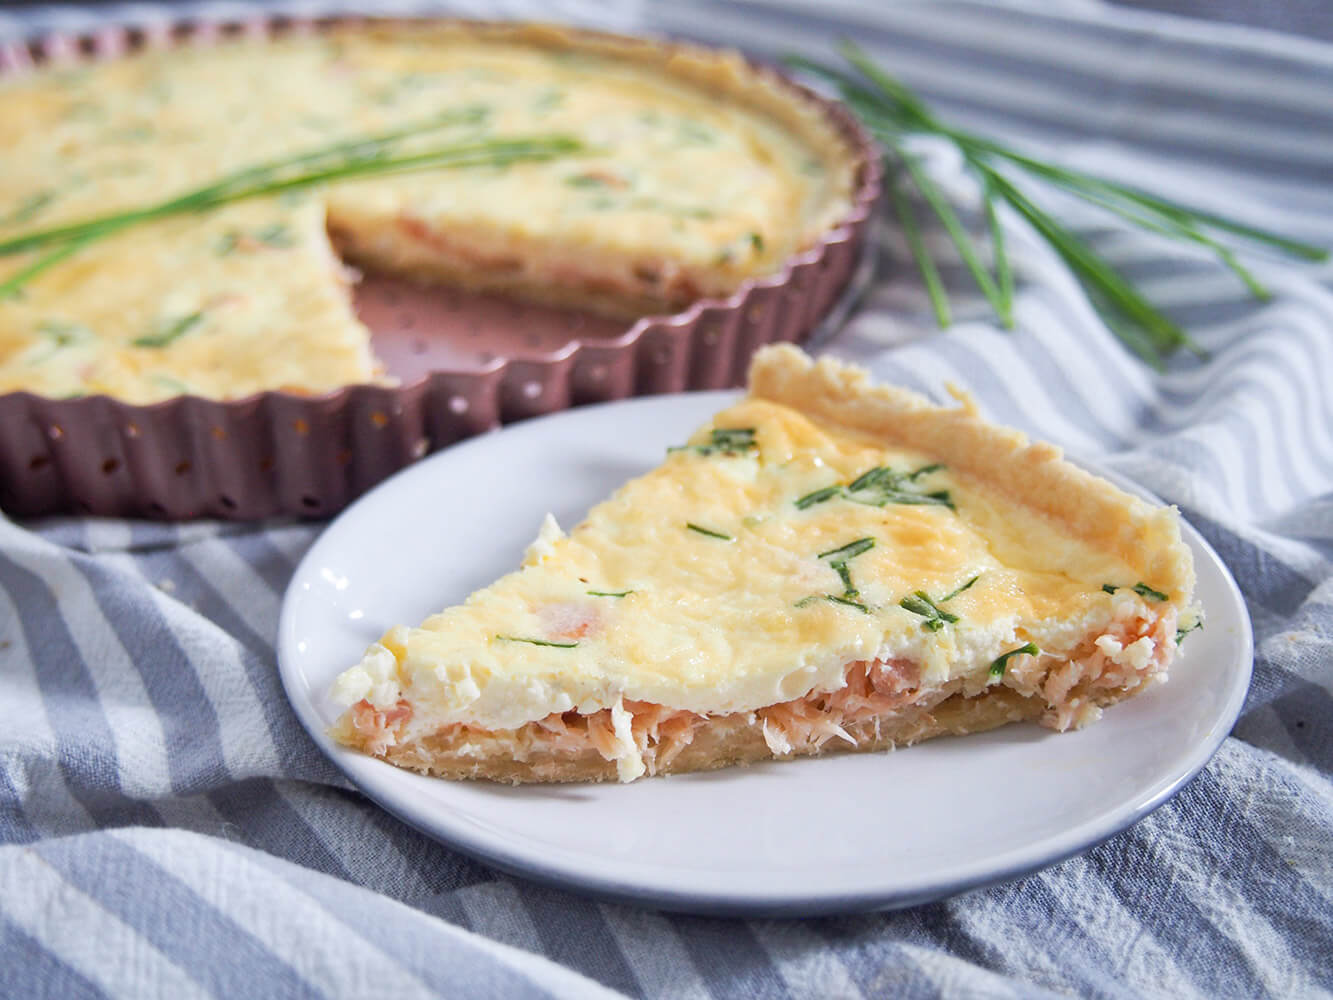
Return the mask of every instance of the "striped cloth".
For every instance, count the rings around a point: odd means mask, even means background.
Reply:
[[[1253,685],[1242,719],[1210,765],[1172,802],[1110,842],[1026,879],[903,912],[802,921],[700,919],[603,904],[499,875],[409,829],[352,791],[302,732],[279,687],[273,649],[281,592],[319,524],[160,524],[69,518],[0,526],[0,996],[255,996],[259,995],[804,997],[1033,996],[1307,997],[1333,994],[1333,342],[1333,269],[1256,255],[1252,264],[1276,295],[1260,304],[1208,259],[1051,196],[1062,217],[1192,331],[1213,355],[1206,365],[1182,357],[1158,377],[1117,346],[1052,253],[1018,224],[1010,231],[1021,287],[1017,333],[999,332],[958,266],[944,268],[961,319],[947,334],[932,333],[927,303],[897,233],[882,234],[887,269],[864,310],[826,349],[931,394],[948,380],[970,388],[990,415],[1111,465],[1178,505],[1228,562],[1246,595],[1259,643]],[[568,2],[540,7],[551,16],[735,42],[759,52],[826,51],[831,36],[852,34],[963,125],[1016,138],[1063,162],[1123,177],[1326,246],[1333,229],[1333,49],[1289,38],[1078,4],[1053,13],[955,2],[870,9],[839,0],[591,4]],[[90,22],[86,11],[0,10],[0,33]],[[976,192],[946,150],[928,148],[932,170],[963,208],[976,205]],[[466,13],[533,13],[536,3],[474,3]],[[96,15],[144,20],[162,9],[129,4]]]

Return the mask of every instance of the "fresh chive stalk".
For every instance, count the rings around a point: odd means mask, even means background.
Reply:
[[[181,211],[195,211],[220,199],[233,200],[235,195],[293,168],[308,168],[305,172],[314,172],[360,161],[370,162],[383,157],[387,148],[394,143],[451,125],[480,120],[479,109],[469,108],[389,131],[340,141],[295,154],[239,169],[207,184],[151,206],[114,213],[27,234],[0,242],[0,255],[18,252],[53,241],[66,239],[111,223],[144,221],[145,213],[153,213],[153,218]]]
[[[1203,358],[1205,354],[1193,340],[1097,253],[1031,200],[1014,177],[1015,172],[1056,186],[1143,229],[1207,249],[1261,301],[1269,297],[1268,289],[1239,261],[1234,250],[1217,237],[1223,235],[1311,261],[1328,261],[1330,250],[1157,195],[1142,188],[1036,159],[997,141],[945,124],[911,89],[876,65],[854,42],[845,41],[838,47],[849,68],[843,69],[798,56],[788,57],[788,64],[830,82],[884,149],[894,207],[911,253],[921,273],[938,324],[945,328],[951,321],[951,307],[936,264],[927,251],[907,189],[910,182],[945,229],[969,272],[1005,328],[1013,325],[1014,282],[997,209],[1004,202],[1052,246],[1083,285],[1094,307],[1126,346],[1154,368],[1163,369],[1165,357],[1182,347]],[[908,150],[907,141],[917,135],[936,135],[952,142],[981,183],[982,205],[990,244],[993,273],[982,263],[980,252],[933,178]]]
[[[587,595],[612,598],[623,598],[635,592],[631,589],[618,592],[610,592],[594,590],[586,590]]]
[[[582,151],[579,141],[563,135],[516,137],[456,143],[413,153],[394,154],[391,144],[427,129],[418,127],[337,143],[319,149],[237,171],[211,183],[160,202],[35,231],[0,240],[0,257],[50,247],[54,248],[0,284],[0,299],[15,295],[33,278],[73,255],[88,244],[135,225],[183,214],[194,214],[239,201],[293,192],[330,182],[368,176],[429,169],[506,166],[516,162],[549,159]]]

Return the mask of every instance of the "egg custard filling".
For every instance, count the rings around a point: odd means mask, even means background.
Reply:
[[[981,420],[971,402],[944,409],[901,389],[873,386],[864,372],[782,346],[761,350],[751,367],[749,395],[669,453],[661,466],[627,483],[566,536],[549,517],[519,569],[413,628],[394,626],[334,683],[333,695],[346,709],[331,731],[339,741],[400,766],[436,775],[512,782],[620,779],[837,751],[874,750],[1028,719],[1060,731],[1095,721],[1106,706],[1162,681],[1184,633],[1199,625],[1191,552],[1182,541],[1175,509],[1153,506],[1064,461],[1056,449]]]
[[[233,40],[42,70],[0,82],[0,392],[27,390],[54,398],[105,392],[135,404],[186,393],[228,400],[267,390],[321,392],[385,377],[349,296],[358,269],[627,317],[678,311],[702,296],[728,296],[749,279],[777,272],[792,255],[813,246],[850,212],[857,156],[824,107],[730,52],[524,24],[374,22],[270,39]],[[329,179],[138,221],[83,242],[25,249],[33,234],[154,205],[230,178],[233,195],[283,161],[282,181],[317,165]],[[452,156],[417,168],[357,174],[376,158],[406,161],[443,152]],[[501,154],[535,146],[558,150],[550,155]]]

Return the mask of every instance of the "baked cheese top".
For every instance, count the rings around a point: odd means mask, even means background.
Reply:
[[[628,483],[564,537],[550,521],[520,569],[414,628],[395,627],[335,684],[335,697],[387,709],[404,697],[412,706],[411,732],[461,722],[492,729],[510,729],[559,711],[592,712],[636,700],[704,713],[742,712],[840,687],[849,662],[905,656],[921,664],[923,686],[967,676],[983,687],[996,660],[1028,643],[1062,656],[1131,603],[1184,605],[1190,596],[1165,582],[1141,579],[1146,563],[1082,537],[1056,518],[1015,500],[996,484],[910,447],[886,446],[883,437],[819,419],[776,400],[751,397],[724,411],[654,470]],[[1096,480],[1094,488],[1136,505],[1108,483]]]
[[[534,283],[561,284],[560,261],[623,262],[627,270],[660,278],[686,272],[699,294],[730,291],[746,278],[771,271],[846,214],[851,182],[848,154],[827,123],[729,55],[657,48],[534,28],[478,32],[450,25],[345,29],[323,36],[244,42],[145,54],[0,82],[0,238],[163,200],[245,167],[346,140],[446,119],[393,147],[404,155],[455,142],[556,134],[578,139],[586,151],[539,162],[366,177],[138,226],[89,245],[29,282],[21,296],[0,302],[0,391],[23,389],[58,397],[103,391],[140,404],[184,392],[226,399],[276,387],[321,391],[377,377],[365,332],[353,314],[327,231],[343,231],[371,259],[398,260],[394,245],[424,233],[464,239],[483,272],[501,257],[532,258]],[[0,257],[0,283],[37,259],[29,253]]]

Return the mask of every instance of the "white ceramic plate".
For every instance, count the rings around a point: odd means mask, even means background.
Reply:
[[[1167,684],[1108,711],[1100,724],[1061,735],[1027,724],[962,738],[941,738],[904,751],[802,760],[618,784],[512,787],[425,778],[334,745],[324,732],[339,710],[326,696],[330,682],[391,624],[417,622],[516,566],[548,509],[567,527],[623,481],[650,468],[735,393],[699,393],[639,399],[579,409],[516,425],[445,450],[384,482],[335,519],[302,561],[284,599],[278,645],[281,675],[292,705],[311,736],[356,785],[383,807],[433,837],[501,869],[546,883],[657,907],[713,913],[816,914],[905,906],[1024,874],[1079,852],[1134,823],[1178,791],[1206,762],[1228,733],[1243,703],[1253,662],[1249,618],[1232,578],[1206,542],[1187,524],[1183,532],[1194,552],[1208,627],[1189,638]]]

